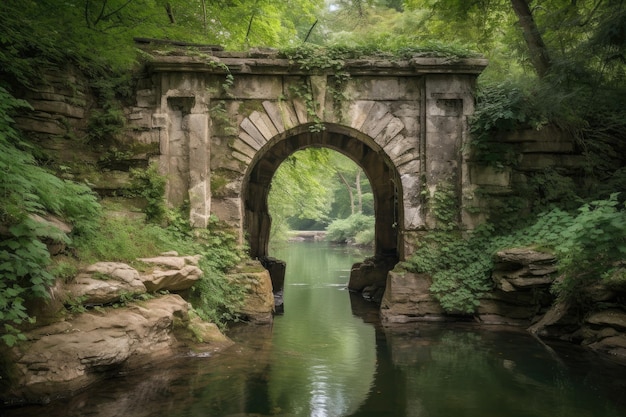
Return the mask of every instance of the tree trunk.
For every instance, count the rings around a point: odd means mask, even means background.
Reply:
[[[512,6],[517,16],[522,29],[524,38],[528,47],[531,61],[539,77],[544,77],[549,71],[551,67],[551,63],[547,48],[537,27],[528,4],[528,0],[511,0]]]
[[[337,171],[337,173],[343,183],[348,191],[350,200],[351,214],[355,214],[354,200],[354,196],[350,185],[345,178],[341,172]]]
[[[362,201],[361,180],[361,169],[358,169],[356,174],[356,178],[355,182],[357,195],[358,207],[358,213],[362,215]]]
[[[203,27],[205,34],[207,31],[207,15],[206,2],[205,0],[201,0],[202,5],[203,17]]]
[[[176,22],[172,6],[171,5],[168,1],[164,6],[169,20],[171,24],[175,24]]]

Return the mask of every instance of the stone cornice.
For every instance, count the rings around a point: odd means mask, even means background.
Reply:
[[[218,52],[210,55],[192,56],[175,55],[153,56],[153,60],[147,64],[150,71],[155,72],[186,72],[223,74],[227,72],[225,66],[231,74],[252,74],[297,75],[334,74],[336,70],[330,69],[303,69],[292,60],[274,57],[251,57],[247,54]],[[412,76],[426,74],[479,74],[484,70],[488,62],[485,58],[449,58],[415,57],[407,60],[398,60],[374,58],[353,59],[345,60],[343,70],[352,75],[375,75]]]

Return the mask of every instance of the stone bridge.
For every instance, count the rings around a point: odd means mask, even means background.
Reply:
[[[477,77],[487,64],[483,59],[451,59],[417,57],[405,60],[371,59],[346,60],[341,69],[303,69],[301,65],[270,52],[235,53],[212,50],[192,56],[179,54],[154,54],[137,92],[136,116],[149,128],[138,134],[140,141],[160,143],[160,168],[168,177],[167,198],[175,206],[189,200],[192,224],[204,228],[212,214],[238,229],[242,240],[247,240],[252,258],[266,258],[271,224],[267,201],[273,175],[280,164],[291,154],[306,147],[326,147],[345,154],[362,167],[372,186],[375,204],[375,255],[398,261],[411,254],[414,242],[420,232],[434,227],[435,220],[427,199],[442,183],[455,189],[459,205],[459,219],[470,229],[476,220],[465,208],[474,205],[464,145],[468,140],[468,118],[474,110],[473,88]]]

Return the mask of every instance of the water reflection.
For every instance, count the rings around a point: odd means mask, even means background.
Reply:
[[[388,402],[378,402],[372,393],[364,405],[353,417],[372,416],[418,416],[441,417],[459,415],[471,417],[475,416],[540,417],[544,416],[597,417],[615,417],[625,415],[626,404],[612,401],[612,393],[625,392],[624,367],[601,359],[582,350],[558,344],[556,351],[521,331],[512,329],[486,330],[471,326],[444,324],[420,324],[387,330],[384,337],[378,337],[380,351],[386,350],[388,354],[379,354],[379,371],[376,378],[375,390],[390,384],[401,389]],[[576,358],[575,363],[570,363],[570,355]],[[584,368],[583,377],[578,373]],[[387,357],[390,363],[383,363]]]
[[[47,406],[0,410],[0,415],[10,417],[59,417],[63,416],[126,417],[168,416],[175,417],[236,417],[285,416],[308,417],[480,417],[617,417],[626,415],[626,367],[603,360],[591,353],[570,345],[553,344],[549,347],[522,331],[486,329],[450,323],[405,325],[384,329],[379,325],[377,308],[344,290],[350,263],[363,257],[320,245],[297,244],[282,256],[296,268],[286,279],[285,292],[286,314],[276,318],[273,326],[243,326],[232,329],[230,336],[239,343],[234,347],[213,357],[187,357],[155,363],[144,369],[103,382],[69,400],[51,403]],[[328,278],[322,278],[318,265],[327,265]],[[293,249],[301,252],[293,256]]]
[[[275,410],[287,410],[301,416],[341,416],[354,412],[366,399],[374,378],[376,367],[375,329],[352,314],[350,306],[350,293],[345,289],[349,276],[349,265],[366,257],[344,247],[329,246],[325,244],[303,242],[275,252],[274,256],[287,262],[284,296],[285,302],[285,316],[276,317],[273,332],[274,349],[269,381],[269,394]]]

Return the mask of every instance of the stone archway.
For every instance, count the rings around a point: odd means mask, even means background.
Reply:
[[[326,147],[344,154],[356,162],[363,170],[370,182],[374,196],[375,218],[375,252],[377,257],[400,259],[402,247],[399,240],[398,225],[403,222],[402,208],[398,203],[402,198],[402,187],[400,177],[391,160],[379,145],[371,138],[353,129],[333,124],[325,124],[323,131],[311,132],[308,125],[303,125],[275,137],[257,152],[244,179],[242,194],[244,213],[244,229],[247,233],[251,256],[257,258],[262,258],[268,256],[268,245],[271,223],[267,202],[267,198],[275,171],[288,156],[297,151],[309,147]]]
[[[452,59],[416,57],[408,59],[369,58],[345,60],[339,77],[335,68],[308,69],[271,51],[251,51],[247,53],[212,51],[210,55],[194,56],[171,54],[153,56],[137,94],[137,111],[131,115],[146,126],[139,136],[145,143],[159,143],[158,160],[162,171],[168,177],[167,200],[177,207],[188,201],[190,220],[195,227],[206,227],[211,217],[216,217],[238,231],[242,242],[248,240],[253,258],[265,258],[271,223],[267,207],[267,196],[273,174],[283,160],[296,150],[311,146],[323,146],[342,152],[362,166],[371,183],[375,197],[376,221],[376,254],[381,258],[404,260],[411,255],[422,233],[437,227],[435,214],[429,200],[442,186],[453,189],[458,206],[457,220],[469,230],[480,220],[480,202],[475,193],[465,149],[469,139],[468,118],[474,111],[473,89],[476,78],[486,65],[486,59]],[[382,268],[366,264],[360,268],[361,286],[382,270],[394,267],[387,264]]]

